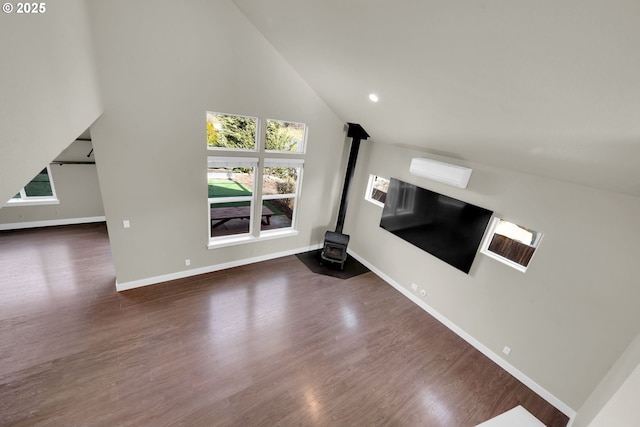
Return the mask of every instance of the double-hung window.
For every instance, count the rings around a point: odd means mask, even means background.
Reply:
[[[262,209],[274,214],[266,221],[261,221],[261,231],[283,228],[291,228],[295,215],[296,202],[298,194],[298,183],[300,179],[303,163],[303,159],[278,159],[268,158],[264,160],[264,167],[262,170]]]
[[[206,112],[208,159],[208,172],[209,246],[214,247],[296,234],[297,201],[300,192],[306,137],[306,126],[300,123],[265,119],[221,113]]]
[[[208,200],[210,209],[211,237],[216,237],[232,235],[249,235],[252,231],[251,217],[253,212],[255,187],[255,174],[258,158],[230,157],[208,157]]]

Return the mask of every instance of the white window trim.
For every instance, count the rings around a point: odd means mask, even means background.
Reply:
[[[264,195],[262,196],[262,200],[273,200],[282,199],[293,198],[297,198],[297,193],[290,193],[286,194],[282,194]]]
[[[61,203],[57,198],[49,197],[32,197],[28,199],[12,199],[5,203],[4,207],[28,206],[57,205]]]
[[[291,230],[296,231],[297,224],[300,190],[302,186],[304,159],[284,159],[266,158],[264,161],[264,166],[260,173],[264,173],[264,168],[271,167],[281,167],[296,168],[298,176],[296,182],[296,193],[265,195],[261,194],[261,205],[264,200],[270,200],[291,198],[295,198],[294,209],[292,215],[290,226],[272,230],[259,231],[259,235],[276,236],[278,231],[282,231]],[[262,187],[259,191],[262,192]]]
[[[386,180],[390,180],[389,179],[379,175],[374,174],[370,174],[368,183],[365,195],[365,200],[377,206],[384,208],[384,203],[381,202],[372,198],[371,197],[375,179],[377,178],[381,178]]]
[[[542,234],[537,238],[536,243],[535,250],[529,263],[529,265],[525,266],[511,260],[496,253],[491,251],[488,249],[495,233],[496,228],[502,218],[497,217],[493,217],[491,224],[487,231],[485,238],[481,246],[480,252],[485,255],[498,261],[523,273],[526,272],[537,252],[542,238]]]
[[[60,204],[55,188],[51,171],[50,165],[46,166],[50,186],[52,191],[52,196],[27,196],[24,187],[21,188],[19,192],[22,197],[19,199],[10,198],[2,207],[21,206],[30,206],[55,205]]]
[[[236,153],[253,153],[251,154],[258,152],[258,149],[242,149],[238,148],[220,147],[207,147],[208,152],[209,151],[213,151],[221,153],[223,152]]]
[[[255,157],[246,157],[234,156],[232,157],[208,156],[208,168],[223,167],[227,167],[231,168],[238,167],[252,167],[257,168],[258,163],[259,159]]]
[[[210,147],[207,145],[207,151],[225,152],[246,153],[255,153],[260,151],[260,142],[262,138],[259,136],[261,133],[261,120],[257,117],[245,115],[216,112],[207,110],[205,113],[205,118],[207,113],[229,116],[239,117],[253,119],[256,121],[256,133],[254,139],[255,143],[253,148],[248,149],[240,148],[218,147]]]
[[[265,142],[265,148],[264,152],[271,155],[279,155],[283,154],[288,156],[291,155],[302,155],[306,154],[307,145],[308,125],[305,123],[288,120],[284,120],[268,118],[265,121],[265,130],[266,128],[266,121],[275,121],[283,123],[291,123],[300,124],[305,126],[303,138],[302,143],[302,151],[290,151],[270,150],[266,149],[266,139]]]
[[[241,235],[217,237],[218,238],[211,238],[207,246],[210,249],[214,249],[232,246],[249,243],[253,243],[280,238],[296,236],[299,235],[299,231],[291,228],[284,228],[282,229],[269,230],[261,233],[260,236],[254,236],[245,234]]]
[[[208,224],[209,246],[211,247],[212,242],[219,242],[223,244],[226,242],[234,242],[241,243],[244,239],[254,237],[254,228],[253,221],[255,210],[255,200],[257,187],[258,167],[259,158],[250,157],[225,157],[207,156],[208,168],[223,167],[249,167],[253,169],[254,180],[251,196],[240,196],[212,198],[207,198],[208,216],[209,219]],[[218,204],[234,202],[245,202],[250,201],[250,210],[252,214],[249,223],[249,229],[247,233],[240,233],[227,236],[223,236],[211,237],[211,204]]]
[[[294,158],[286,159],[276,158],[268,157],[270,158],[265,158],[264,163],[264,167],[274,167],[297,168],[301,168],[304,164],[304,159],[300,158]],[[276,151],[275,153],[281,153]]]
[[[212,198],[208,198],[209,204],[222,204],[224,203],[243,202],[247,201],[252,202],[253,200],[253,196],[236,196],[232,197],[226,197]]]

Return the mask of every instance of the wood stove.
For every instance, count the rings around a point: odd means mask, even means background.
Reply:
[[[347,258],[347,248],[350,236],[342,233],[337,232],[327,231],[325,234],[324,245],[321,254],[322,260],[335,263],[339,263],[342,270],[344,268],[344,264]]]
[[[354,173],[360,142],[362,139],[366,140],[369,136],[363,128],[358,124],[348,123],[348,129],[347,136],[352,138],[352,143],[343,188],[335,231],[327,231],[325,234],[324,245],[321,254],[321,259],[328,262],[340,264],[340,268],[344,269],[344,264],[347,258],[347,249],[350,237],[349,235],[342,233],[346,212],[350,184]]]

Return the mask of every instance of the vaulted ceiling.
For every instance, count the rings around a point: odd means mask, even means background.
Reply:
[[[640,0],[233,0],[236,5],[274,47],[343,120],[362,124],[375,142],[412,147],[424,152],[511,169],[640,197]],[[380,96],[376,104],[367,99],[370,92]]]

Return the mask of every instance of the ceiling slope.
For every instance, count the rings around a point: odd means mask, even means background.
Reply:
[[[363,124],[375,142],[409,146],[425,152],[515,170],[640,197],[640,2],[633,0],[564,0],[517,1],[509,0],[460,1],[440,0],[419,1],[355,0],[233,0],[236,5],[307,82],[343,120]],[[369,102],[368,93],[376,93],[380,99],[378,103]]]

